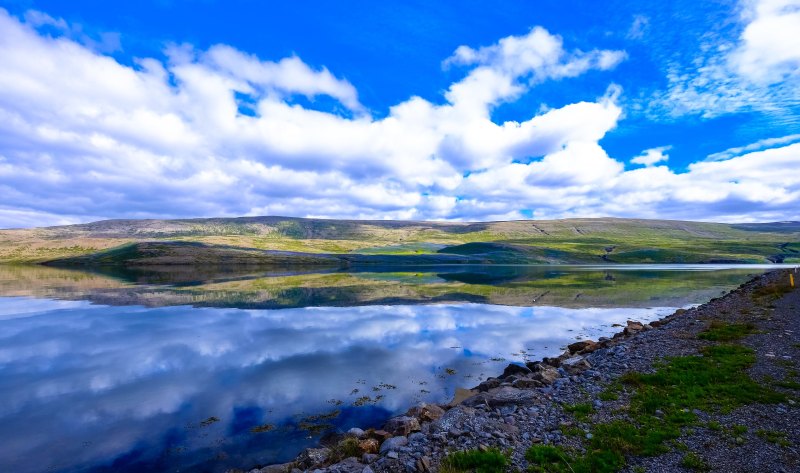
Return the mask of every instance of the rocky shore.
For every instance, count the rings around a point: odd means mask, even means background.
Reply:
[[[686,471],[754,472],[800,472],[800,397],[800,365],[800,292],[790,285],[790,270],[778,270],[757,277],[725,295],[693,309],[680,310],[661,320],[645,324],[632,321],[612,338],[572,343],[561,356],[521,365],[510,364],[500,376],[488,379],[471,390],[459,390],[449,405],[420,405],[389,421],[379,430],[352,429],[348,433],[326,437],[319,448],[308,449],[292,462],[255,469],[249,473],[356,473],[456,471],[598,471],[663,472]]]

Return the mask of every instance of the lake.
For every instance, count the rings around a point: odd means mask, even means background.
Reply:
[[[39,267],[0,267],[0,471],[31,472],[222,471],[291,460],[301,449],[315,444],[327,431],[376,426],[418,402],[448,402],[457,387],[471,388],[487,377],[498,375],[507,364],[556,355],[571,341],[610,335],[629,319],[649,321],[718,296],[766,270],[769,266],[463,266],[416,268],[372,268],[348,272],[308,272],[292,270],[244,271],[186,268],[155,268],[91,272]]]

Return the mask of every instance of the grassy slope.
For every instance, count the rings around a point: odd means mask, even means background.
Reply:
[[[145,220],[111,220],[79,225],[18,230],[0,230],[0,262],[40,262],[96,253],[129,243],[160,241],[181,241],[259,250],[273,250],[320,254],[343,254],[350,253],[402,255],[449,253],[476,256],[500,262],[600,263],[605,262],[632,263],[736,261],[757,263],[781,258],[786,262],[800,262],[800,223],[735,225],[693,222],[623,219],[581,219],[467,223],[323,220],[274,217],[247,217],[232,219]],[[497,245],[473,245],[489,242]]]

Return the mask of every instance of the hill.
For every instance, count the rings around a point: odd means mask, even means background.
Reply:
[[[58,265],[165,264],[345,265],[374,264],[531,263],[765,263],[773,262],[800,263],[800,222],[783,222],[756,224],[730,224],[678,221],[610,218],[487,222],[468,223],[452,222],[378,221],[311,219],[282,217],[224,218],[163,220],[108,220],[84,224],[30,229],[0,230],[0,263],[45,263]]]

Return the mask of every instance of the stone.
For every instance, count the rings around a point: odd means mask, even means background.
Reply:
[[[362,429],[355,427],[348,430],[347,433],[354,436],[359,438],[363,438],[365,435],[365,431]]]
[[[286,473],[290,472],[293,463],[286,463],[282,464],[269,465],[259,470],[255,470],[261,473]]]
[[[532,371],[528,367],[520,365],[514,364],[512,363],[507,366],[500,377],[501,378],[505,378],[512,375],[529,375]]]
[[[627,335],[631,335],[639,332],[644,330],[644,325],[640,322],[636,321],[628,320],[627,325],[623,331]]]
[[[324,463],[330,456],[331,452],[329,448],[307,448],[300,454],[295,463],[303,469],[309,469],[314,466]]]
[[[362,473],[363,471],[364,465],[362,464],[355,458],[350,457],[332,466],[328,467],[327,471],[330,473]]]
[[[366,464],[370,464],[375,462],[379,457],[379,455],[371,453],[366,453],[362,455],[362,462]]]
[[[594,350],[597,344],[591,340],[585,340],[577,342],[568,345],[568,350],[572,353],[587,353]]]
[[[421,428],[418,418],[407,416],[399,416],[390,419],[384,424],[383,429],[396,436],[406,436],[413,432],[421,430]]]
[[[477,386],[477,390],[481,392],[485,392],[492,389],[499,387],[501,383],[501,380],[494,378],[489,378],[482,382]]]
[[[574,374],[579,373],[587,369],[591,368],[591,364],[584,358],[580,356],[575,356],[562,361],[561,367],[570,374]]]
[[[434,404],[427,404],[423,403],[418,406],[412,408],[408,411],[407,415],[418,418],[422,422],[431,422],[441,418],[446,411],[438,405]]]
[[[378,440],[373,438],[369,438],[360,440],[358,444],[361,451],[367,453],[377,453],[379,450],[380,444]]]
[[[433,423],[432,426],[433,431],[440,433],[446,433],[452,428],[462,429],[463,424],[475,417],[476,410],[472,408],[463,406],[459,406],[449,410],[438,420]]]
[[[480,393],[466,400],[461,403],[467,406],[472,407],[482,404],[486,404],[490,407],[496,407],[509,404],[514,404],[518,405],[525,404],[530,404],[534,402],[537,396],[536,391],[528,390],[523,390],[512,387],[500,387],[484,393]]]
[[[520,389],[531,389],[539,387],[544,384],[540,381],[532,379],[522,378],[516,380],[512,383],[512,387]]]
[[[390,451],[386,454],[387,458],[395,459],[397,459],[399,458],[399,454],[395,451]]]
[[[539,371],[534,375],[534,379],[539,381],[546,385],[552,384],[556,379],[560,377],[558,369],[550,367],[546,367]]]
[[[374,473],[374,470],[368,465],[363,468],[362,473]]]
[[[386,431],[381,429],[382,430],[375,430],[368,432],[368,434],[371,438],[375,438],[376,439],[380,442],[382,442],[391,437],[392,437],[392,434]]]
[[[382,455],[390,451],[395,451],[399,448],[408,445],[408,439],[402,435],[397,437],[393,437],[388,439],[381,444],[379,451]]]

